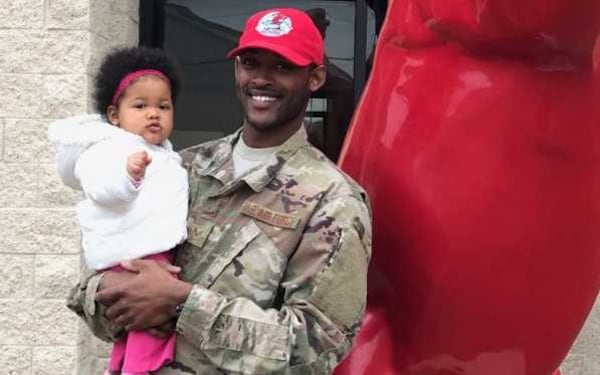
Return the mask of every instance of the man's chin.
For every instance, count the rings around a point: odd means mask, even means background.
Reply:
[[[267,131],[277,127],[275,122],[271,120],[259,119],[251,118],[247,118],[247,124],[254,129],[261,132]]]

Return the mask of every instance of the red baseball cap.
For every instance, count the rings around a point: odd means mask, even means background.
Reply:
[[[252,15],[247,21],[237,47],[228,53],[227,57],[232,58],[249,49],[264,49],[280,55],[294,64],[300,66],[306,66],[312,63],[319,65],[323,64],[324,49],[322,36],[310,17],[303,11],[292,8],[279,8],[260,11]]]

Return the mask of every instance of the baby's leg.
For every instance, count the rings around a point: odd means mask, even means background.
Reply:
[[[166,338],[161,338],[152,335],[144,331],[132,331],[128,333],[124,348],[122,366],[122,375],[131,374],[146,374],[151,371],[155,371],[167,364],[173,361],[175,348],[175,333]],[[144,259],[171,264],[173,259],[173,254],[169,251],[152,255],[142,258]]]
[[[174,358],[175,346],[175,333],[167,338],[160,338],[143,331],[133,331],[128,334],[125,356],[125,360],[122,369],[123,373],[141,373],[158,370],[165,365],[172,362]]]

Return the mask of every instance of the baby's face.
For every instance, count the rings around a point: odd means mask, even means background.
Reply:
[[[139,78],[127,87],[119,101],[118,107],[116,111],[108,113],[110,122],[129,132],[140,135],[149,143],[158,145],[170,136],[173,128],[173,106],[170,85],[159,77],[152,75],[148,75]]]

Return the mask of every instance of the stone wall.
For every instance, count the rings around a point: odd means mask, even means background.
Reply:
[[[3,0],[0,11],[0,281],[0,375],[46,374],[50,375],[101,374],[102,360],[94,371],[87,367],[90,358],[105,356],[106,347],[86,338],[87,330],[79,325],[73,314],[64,307],[64,298],[67,291],[77,280],[80,261],[79,235],[73,207],[79,196],[63,186],[56,176],[52,152],[46,140],[47,125],[51,120],[84,112],[90,108],[91,79],[100,59],[113,46],[137,44],[139,0]]]
[[[600,374],[600,298],[598,298],[580,334],[566,359],[561,367],[562,375],[596,375]]]

